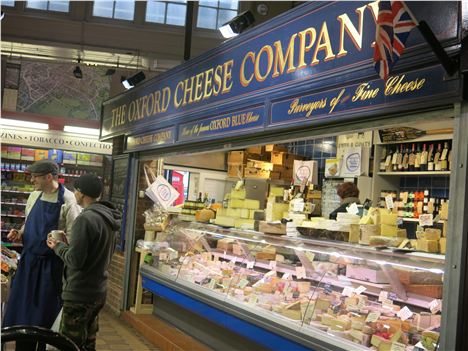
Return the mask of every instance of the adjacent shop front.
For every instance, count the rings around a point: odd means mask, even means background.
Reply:
[[[404,53],[386,82],[377,76],[372,61],[378,3],[340,2],[336,3],[309,3],[298,7],[150,81],[104,103],[101,130],[101,140],[123,136],[132,181],[128,187],[128,197],[125,253],[127,268],[126,307],[132,306],[136,295],[135,311],[140,310],[145,289],[154,294],[154,310],[148,295],[145,307],[195,336],[201,334],[203,319],[229,332],[227,344],[237,335],[267,349],[365,350],[372,345],[381,350],[408,346],[456,350],[461,336],[466,237],[466,204],[465,195],[468,122],[462,96],[462,73],[448,76],[416,29],[411,32]],[[409,3],[416,16],[427,21],[447,51],[456,56],[460,48],[461,4],[456,2]],[[165,223],[150,227],[148,220],[153,202],[144,194],[148,183],[154,182],[151,173],[163,175],[181,195],[175,201],[176,206],[156,213]],[[328,220],[329,208],[336,200],[335,185],[345,182],[355,183],[361,190],[361,204],[370,199],[373,203],[357,213],[344,213],[335,221]],[[151,247],[138,248],[138,255],[153,251],[139,273],[135,245],[143,238]],[[189,327],[170,313],[177,310],[201,319]],[[204,330],[214,348],[226,347],[215,336]],[[306,175],[297,169],[307,164],[311,173]]]

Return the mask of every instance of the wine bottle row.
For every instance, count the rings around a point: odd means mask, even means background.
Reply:
[[[433,214],[434,218],[441,210],[443,204],[449,201],[447,198],[431,197],[429,190],[419,191],[400,191],[399,194],[395,191],[390,191],[382,190],[380,196],[380,207],[384,209],[387,205],[385,198],[390,195],[393,199],[393,212],[398,214],[399,217],[406,218],[418,218],[422,214]]]
[[[416,172],[439,171],[450,171],[452,166],[451,162],[452,154],[449,141],[434,143],[420,143],[389,145],[383,149],[379,168],[380,172]]]

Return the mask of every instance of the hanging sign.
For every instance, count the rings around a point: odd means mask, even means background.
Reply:
[[[126,151],[135,151],[148,149],[152,148],[156,148],[161,146],[165,146],[169,144],[173,144],[175,140],[175,130],[172,126],[172,128],[163,129],[156,132],[132,136],[127,137],[126,146]]]

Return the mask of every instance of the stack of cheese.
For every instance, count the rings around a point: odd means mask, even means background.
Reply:
[[[284,214],[288,212],[289,204],[282,201],[284,189],[280,187],[276,187],[272,186],[270,189],[265,212],[265,218],[267,222],[272,222],[281,220],[284,216]]]
[[[228,197],[229,199],[227,208],[219,208],[214,223],[218,225],[233,227],[244,229],[254,229],[255,217],[255,212],[259,210],[260,205],[259,200],[251,199],[246,199],[245,187],[238,190],[232,190]]]
[[[398,215],[393,213],[388,210],[384,209],[380,209],[379,219],[380,219],[380,236],[371,236],[369,241],[370,245],[382,245],[395,247],[401,244],[401,243],[407,236],[406,229],[399,229],[397,223],[398,219]]]
[[[440,252],[445,253],[445,240],[441,240],[441,230],[433,228],[427,228],[423,231],[417,231],[416,234],[417,238],[416,243],[416,249],[420,251],[428,252],[432,253],[436,253]]]

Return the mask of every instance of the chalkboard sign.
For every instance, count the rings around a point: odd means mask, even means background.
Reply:
[[[111,195],[112,198],[124,198],[126,189],[127,180],[129,176],[128,172],[129,168],[129,160],[126,154],[124,157],[115,158],[113,161],[113,165]]]

